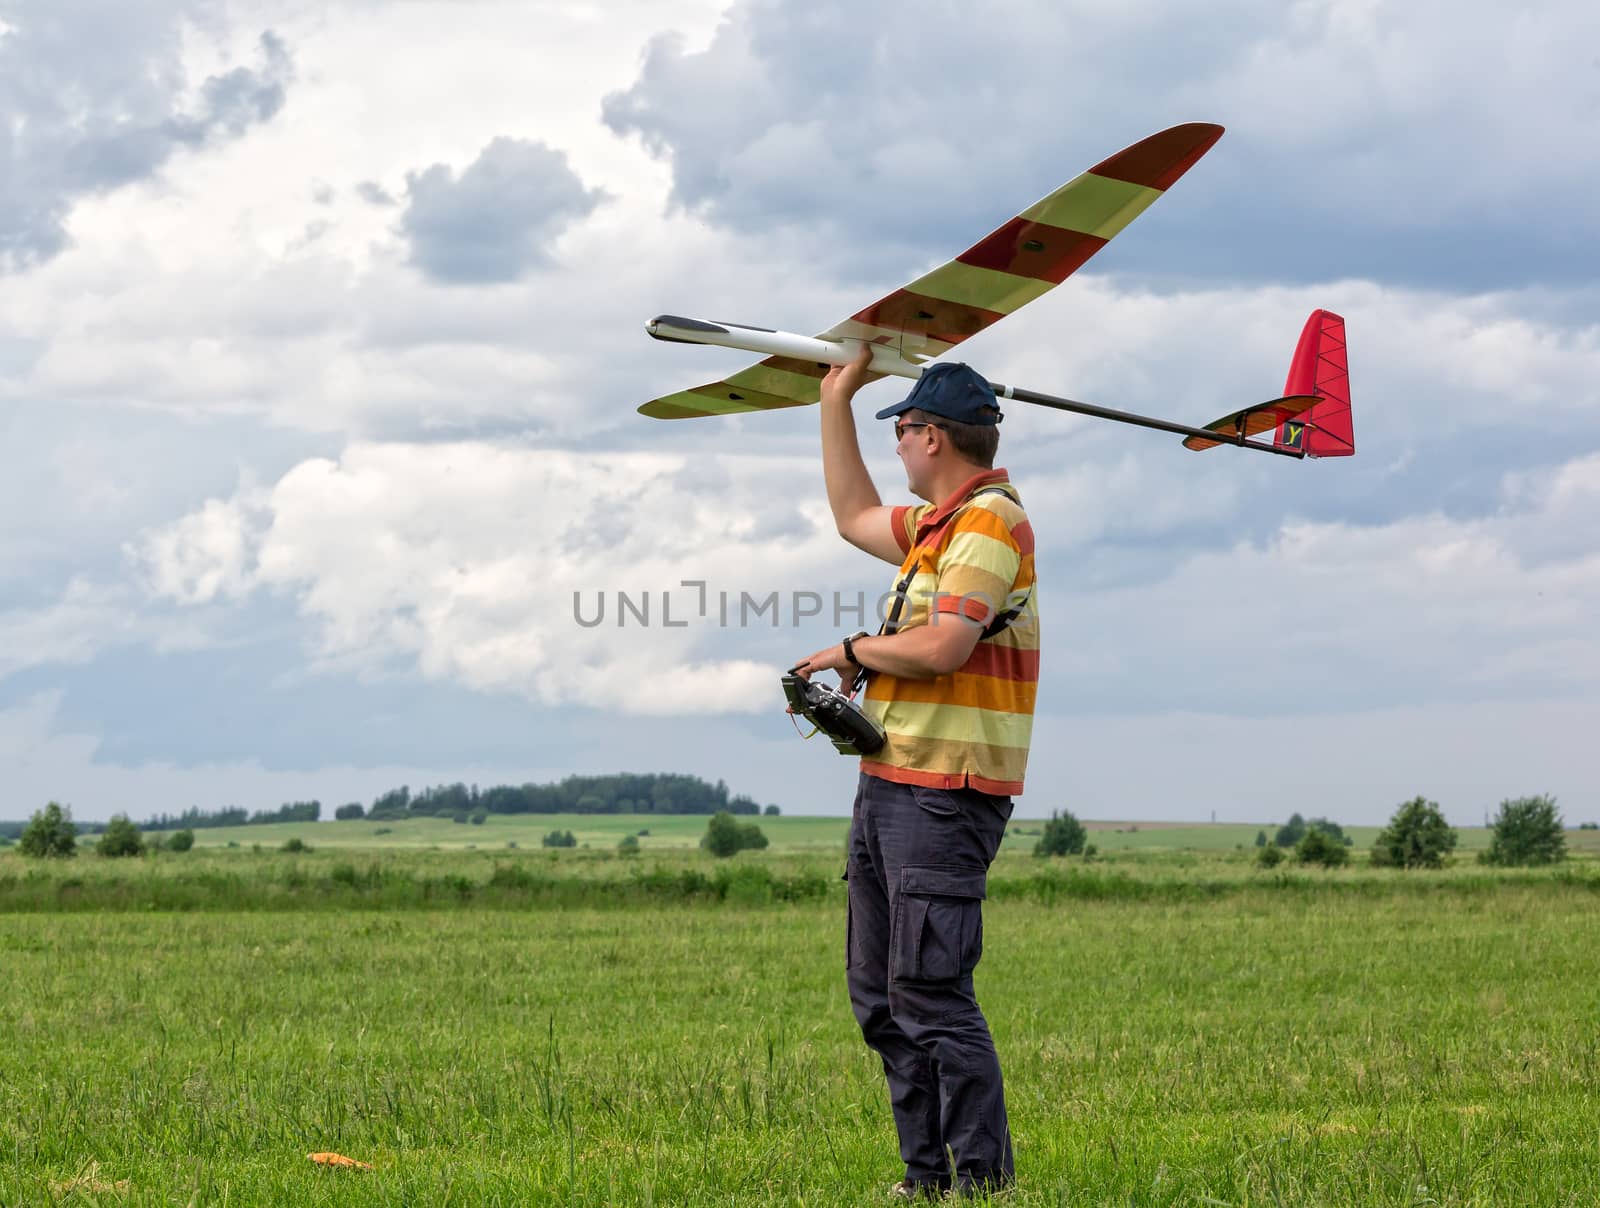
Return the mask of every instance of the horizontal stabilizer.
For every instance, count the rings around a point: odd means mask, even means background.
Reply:
[[[1231,437],[1252,437],[1272,429],[1283,427],[1307,412],[1323,400],[1316,395],[1292,395],[1257,404],[1237,411],[1205,425],[1207,429]],[[1191,435],[1182,442],[1186,448],[1197,452],[1233,441],[1211,440]]]

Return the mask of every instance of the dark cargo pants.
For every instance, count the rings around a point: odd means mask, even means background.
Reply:
[[[952,1185],[949,1147],[956,1185],[967,1190],[1011,1183],[1014,1165],[998,1059],[989,1029],[974,995],[973,972],[982,952],[982,907],[988,868],[998,849],[1013,802],[969,789],[945,790],[902,785],[862,774],[854,804],[848,856],[847,978],[852,1005],[867,1044],[881,1055],[908,1183],[942,1190]]]

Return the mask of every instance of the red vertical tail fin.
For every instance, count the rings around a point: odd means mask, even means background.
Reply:
[[[1284,391],[1284,395],[1317,395],[1320,399],[1309,410],[1276,426],[1273,443],[1281,447],[1301,449],[1310,457],[1350,456],[1355,452],[1344,319],[1340,316],[1320,309],[1311,314],[1304,327],[1292,361]]]

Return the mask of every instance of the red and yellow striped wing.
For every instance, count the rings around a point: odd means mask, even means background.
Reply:
[[[819,402],[821,380],[827,370],[812,362],[783,357],[769,357],[724,379],[656,399],[639,407],[639,413],[655,418],[674,419],[770,410]]]
[[[1049,194],[957,257],[821,333],[819,338],[864,340],[895,348],[908,361],[937,357],[1060,284],[1155,201],[1216,143],[1224,129],[1214,124],[1188,123],[1157,133],[1121,151]],[[792,407],[817,402],[824,368],[810,362],[772,356],[722,380],[653,400],[639,408],[642,414],[659,418],[681,418]]]

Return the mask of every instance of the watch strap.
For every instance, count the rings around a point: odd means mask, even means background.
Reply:
[[[861,631],[845,637],[842,642],[844,654],[847,660],[860,668],[861,664],[854,654],[853,645],[855,641],[868,635],[865,631]]]

